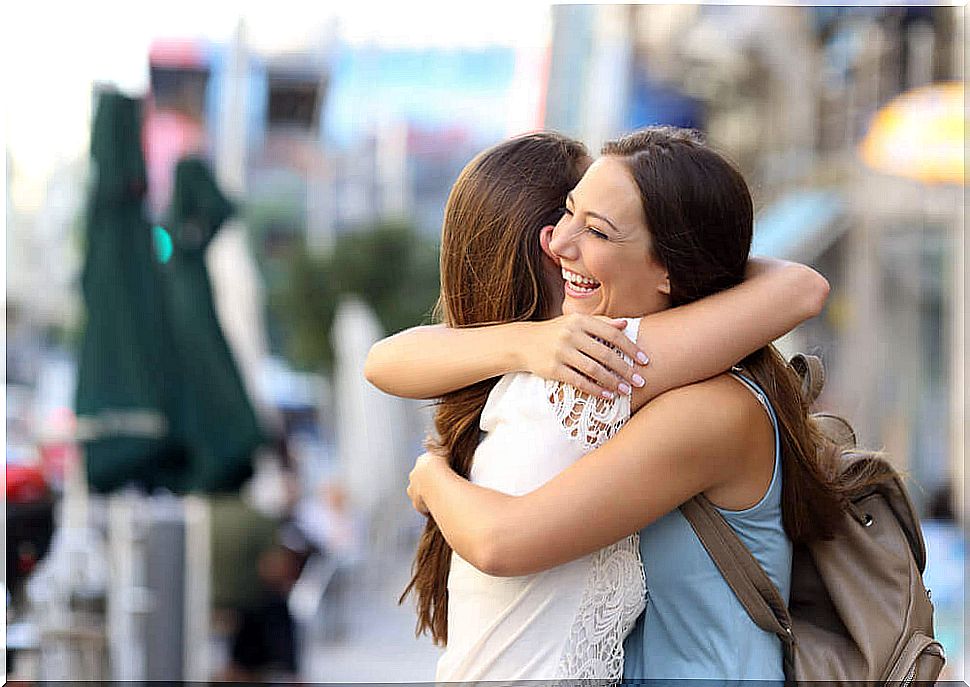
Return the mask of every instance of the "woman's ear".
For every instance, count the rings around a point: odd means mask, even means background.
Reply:
[[[669,274],[665,274],[663,281],[658,287],[659,292],[665,295],[670,296],[671,290],[669,278]]]
[[[545,225],[540,231],[539,239],[542,250],[555,264],[557,267],[561,266],[560,258],[551,250],[550,246],[554,225]]]

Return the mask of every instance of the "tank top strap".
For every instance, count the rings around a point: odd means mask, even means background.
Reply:
[[[769,486],[764,495],[757,504],[746,509],[738,511],[718,508],[725,514],[738,514],[749,513],[759,509],[771,496],[778,488],[781,478],[781,467],[780,463],[781,453],[780,428],[775,411],[766,393],[755,381],[745,374],[741,366],[733,366],[729,373],[740,381],[754,394],[765,410],[772,424],[774,439],[774,461],[772,477]]]

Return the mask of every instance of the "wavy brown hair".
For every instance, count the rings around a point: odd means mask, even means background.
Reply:
[[[591,160],[583,144],[556,133],[542,132],[515,137],[478,154],[462,171],[452,189],[446,205],[441,240],[440,265],[441,290],[436,309],[438,319],[453,328],[548,318],[553,315],[554,294],[542,274],[543,255],[539,241],[540,228],[558,222],[567,193],[576,185]],[[447,582],[452,551],[433,519],[429,518],[416,552],[411,579],[399,601],[414,593],[418,612],[416,634],[430,632],[435,644],[447,644]],[[438,401],[434,422],[437,436],[428,447],[447,455],[450,466],[462,477],[468,477],[479,438],[479,421],[486,399],[497,380],[493,378],[448,394]]]
[[[742,282],[751,246],[753,227],[753,205],[747,184],[735,166],[706,144],[699,132],[671,127],[651,127],[605,143],[601,153],[623,159],[638,187],[655,258],[667,268],[670,285],[670,306],[684,305]],[[787,534],[794,544],[832,537],[841,519],[847,498],[857,490],[882,478],[881,467],[873,466],[870,472],[843,472],[838,468],[839,448],[833,445],[809,416],[809,400],[802,395],[800,379],[774,346],[769,345],[748,356],[742,363],[745,372],[759,384],[772,402],[779,424],[782,458],[782,515]]]

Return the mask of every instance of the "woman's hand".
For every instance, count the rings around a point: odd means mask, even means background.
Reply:
[[[566,382],[596,397],[615,392],[630,393],[631,386],[643,386],[643,378],[613,350],[597,339],[610,343],[641,365],[646,365],[647,357],[623,334],[624,322],[601,316],[571,314],[546,321],[513,322],[489,326],[456,328],[439,325],[414,327],[380,341],[371,348],[364,369],[365,376],[370,383],[387,393],[410,398],[433,398],[481,381],[518,371],[528,371],[544,378]]]
[[[415,510],[424,515],[429,515],[429,511],[422,496],[423,479],[430,470],[442,468],[449,469],[445,457],[432,452],[426,452],[418,457],[409,475],[409,484],[407,488],[407,494],[410,499]]]
[[[616,393],[631,394],[631,386],[642,387],[645,381],[634,366],[625,362],[610,345],[621,351],[641,365],[648,364],[648,358],[623,332],[627,322],[621,319],[581,314],[568,314],[544,321],[522,323],[520,350],[523,368],[541,377],[565,382],[591,395],[613,398]]]

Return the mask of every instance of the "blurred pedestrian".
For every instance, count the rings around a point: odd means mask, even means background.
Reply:
[[[292,466],[285,438],[279,436],[274,442],[274,450],[258,461],[256,474],[244,491],[248,498],[235,495],[223,495],[210,498],[212,518],[212,576],[213,604],[228,641],[228,663],[218,675],[218,679],[232,681],[264,681],[270,679],[296,679],[299,672],[299,656],[296,625],[288,606],[288,597],[313,549],[301,532],[292,525],[293,508],[297,501],[293,485]]]

